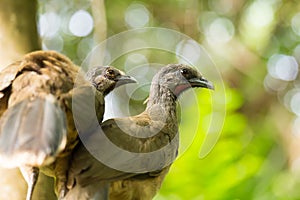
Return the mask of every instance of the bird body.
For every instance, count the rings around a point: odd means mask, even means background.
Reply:
[[[36,178],[38,173],[38,168],[32,171],[31,167],[49,166],[54,169],[58,166],[62,166],[61,163],[71,150],[72,147],[77,143],[74,123],[66,117],[71,113],[67,105],[71,105],[70,98],[70,92],[73,88],[78,72],[78,68],[66,57],[55,52],[49,51],[47,52],[41,51],[28,54],[20,61],[14,63],[1,71],[0,78],[1,105],[6,105],[1,107],[0,134],[0,158],[2,166],[11,167],[23,167],[22,171],[25,179],[29,180],[33,171]],[[68,169],[61,169],[63,174]],[[66,179],[63,177],[58,177],[58,181],[61,178]],[[36,180],[32,184],[34,185]]]
[[[173,64],[162,68],[154,77],[151,84],[149,97],[145,111],[136,116],[121,118],[110,119],[104,122],[87,136],[84,141],[79,143],[74,151],[70,170],[68,176],[68,188],[70,189],[66,196],[66,200],[77,199],[81,200],[94,199],[115,199],[135,200],[142,199],[152,199],[160,187],[164,178],[177,155],[179,142],[176,109],[176,101],[179,95],[185,90],[192,87],[204,87],[212,89],[212,84],[203,78],[201,74],[194,69],[185,65],[177,64]],[[110,186],[110,191],[104,190]]]
[[[104,108],[104,95],[110,92],[116,85],[120,77],[125,79],[124,83],[135,82],[122,72],[111,67],[101,67],[91,70],[92,75],[85,77],[73,63],[66,57],[54,51],[36,51],[28,54],[20,61],[14,63],[3,70],[0,75],[0,165],[7,167],[20,167],[22,173],[28,184],[27,200],[31,199],[34,187],[40,170],[46,174],[56,178],[56,189],[60,197],[63,197],[66,192],[67,171],[69,167],[70,155],[79,140],[74,117],[74,111],[82,113],[78,121],[84,118],[85,122],[89,120],[91,121],[84,126],[85,130],[94,126],[94,121],[101,122],[103,118]],[[105,81],[94,83],[94,78],[105,76]],[[86,99],[93,98],[93,106],[87,105]],[[90,110],[97,110],[94,116],[90,116]],[[99,91],[96,86],[103,84],[102,91]]]
[[[112,200],[121,200],[119,199],[126,200],[149,200],[153,199],[153,198],[159,190],[165,177],[168,172],[170,168],[170,166],[168,166],[161,170],[156,172],[157,173],[149,173],[137,175],[131,177],[127,179],[112,182],[110,185],[109,192],[109,199]]]

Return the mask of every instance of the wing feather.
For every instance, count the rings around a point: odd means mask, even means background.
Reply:
[[[16,167],[22,165],[26,165],[39,166],[51,162],[54,156],[63,149],[66,143],[66,118],[65,114],[57,103],[55,98],[51,95],[49,95],[44,98],[36,98],[32,100],[27,99],[20,102],[9,108],[2,116],[0,122],[0,163],[6,167]]]

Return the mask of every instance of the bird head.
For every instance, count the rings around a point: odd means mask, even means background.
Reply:
[[[105,95],[112,91],[113,89],[122,85],[132,83],[137,83],[136,79],[132,77],[127,75],[122,71],[115,68],[111,66],[99,66],[101,67],[96,67],[89,70],[86,74],[86,79],[92,83],[96,89],[103,93]]]
[[[155,82],[158,82],[159,87],[167,87],[172,93],[178,97],[182,92],[190,88],[199,87],[210,89],[214,89],[214,88],[213,84],[202,76],[200,72],[199,72],[195,69],[187,65],[181,64],[169,64],[161,69],[156,75],[155,79],[154,77]]]

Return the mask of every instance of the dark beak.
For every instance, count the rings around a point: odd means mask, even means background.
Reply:
[[[116,81],[118,86],[131,83],[137,83],[137,80],[133,77],[126,75],[122,75],[118,77],[114,80]]]
[[[207,88],[213,90],[214,90],[214,86],[213,83],[202,77],[200,78],[193,78],[189,80],[189,84],[190,83],[192,87],[200,87]]]

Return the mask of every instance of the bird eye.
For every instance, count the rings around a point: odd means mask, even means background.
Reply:
[[[115,75],[115,74],[114,70],[109,69],[106,71],[106,75],[110,77],[114,77]]]
[[[188,70],[186,69],[181,69],[181,71],[180,71],[182,75],[187,75],[188,74]]]

